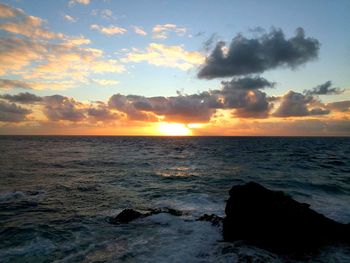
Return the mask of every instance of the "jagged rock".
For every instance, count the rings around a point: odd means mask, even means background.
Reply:
[[[219,226],[220,224],[223,220],[223,218],[218,216],[214,214],[208,215],[209,214],[205,214],[203,215],[196,220],[197,221],[206,221],[211,222],[211,224],[215,226]]]
[[[110,221],[113,224],[119,224],[128,223],[132,221],[141,217],[144,217],[145,215],[139,212],[132,209],[125,209],[114,218]]]
[[[146,217],[157,214],[164,213],[168,213],[174,216],[182,216],[183,214],[181,211],[170,208],[157,208],[155,209],[151,209],[146,213],[142,213],[137,211],[133,209],[125,209],[114,218],[110,220],[110,223],[115,224],[123,224],[128,223],[136,219]]]
[[[294,200],[290,197],[279,191],[272,191],[256,183],[251,182],[245,185],[234,186],[230,191],[230,197],[227,202],[225,211],[226,215],[223,222],[223,236],[225,241],[243,240],[274,252],[281,253],[288,253],[296,254],[315,250],[321,246],[333,243],[350,243],[350,225],[342,224],[326,217],[310,209],[310,205],[298,202]]]

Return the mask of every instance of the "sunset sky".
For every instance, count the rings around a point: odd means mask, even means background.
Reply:
[[[112,0],[58,0],[54,1],[34,0],[0,1],[0,134],[97,135],[236,135],[240,136],[269,135],[301,135],[350,136],[350,1],[311,0],[307,1],[243,1],[225,1],[193,0],[189,1],[143,0],[116,1]]]

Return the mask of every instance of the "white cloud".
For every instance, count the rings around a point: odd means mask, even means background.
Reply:
[[[185,27],[178,27],[177,25],[173,24],[165,24],[161,25],[157,25],[152,28],[153,38],[158,39],[164,39],[168,38],[169,33],[172,32],[176,33],[179,36],[184,36],[187,30]]]
[[[123,28],[117,26],[111,25],[108,27],[104,27],[96,24],[92,24],[90,27],[91,29],[96,30],[102,33],[108,35],[123,34],[128,31],[127,30]]]
[[[79,4],[88,5],[90,2],[90,0],[70,0],[69,2],[69,6],[74,6],[72,5]]]
[[[75,18],[71,16],[66,14],[66,15],[63,16],[63,18],[67,21],[72,23],[77,21],[76,20]]]
[[[133,52],[129,52],[126,57],[121,60],[124,62],[141,62],[145,61],[153,65],[159,66],[163,66],[181,69],[182,70],[186,70],[196,65],[202,64],[204,61],[204,57],[201,53],[194,51],[188,51],[184,50],[182,46],[167,46],[162,44],[152,43],[151,42],[145,51],[134,49],[133,48]]]
[[[22,11],[11,7],[0,4],[0,11],[3,10],[6,16],[1,19],[0,24],[0,29],[7,31],[8,33],[0,38],[0,77],[8,79],[19,79],[23,82],[5,81],[1,83],[3,89],[10,89],[18,87],[22,88],[41,89],[63,89],[87,83],[91,74],[118,73],[125,71],[124,67],[118,60],[112,59],[107,59],[102,50],[82,46],[92,42],[83,36],[70,36],[60,33],[50,31],[45,27],[47,23],[40,18],[28,15]]]
[[[135,33],[139,35],[146,36],[147,34],[148,33],[144,31],[142,27],[134,26],[131,27],[133,28]]]
[[[100,85],[105,86],[116,85],[120,82],[116,80],[104,79],[92,79],[92,81]]]

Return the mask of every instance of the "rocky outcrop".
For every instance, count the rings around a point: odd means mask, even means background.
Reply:
[[[320,246],[332,243],[349,243],[350,239],[350,226],[339,223],[320,214],[311,209],[309,204],[297,202],[290,197],[279,191],[272,191],[256,183],[251,182],[245,185],[234,186],[230,191],[230,196],[227,202],[225,211],[226,215],[223,224],[223,236],[225,241],[243,240],[250,243],[277,253],[301,253],[318,249]]]
[[[143,218],[149,216],[162,213],[166,213],[170,214],[174,216],[181,216],[184,214],[180,211],[175,209],[169,208],[158,208],[154,209],[149,209],[149,211],[145,213],[142,213],[137,211],[133,209],[125,209],[115,217],[110,220],[110,223],[115,224],[125,224],[130,222],[139,218]]]
[[[214,226],[219,226],[220,224],[223,220],[223,218],[218,216],[214,214],[208,215],[209,214],[205,214],[203,215],[196,220],[197,221],[203,221],[212,222],[210,223]]]
[[[125,209],[114,218],[110,220],[110,223],[115,224],[123,224],[128,223],[134,220],[145,216],[145,215],[135,210],[131,209]]]

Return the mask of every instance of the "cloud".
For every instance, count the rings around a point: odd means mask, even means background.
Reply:
[[[136,26],[132,26],[133,29],[135,33],[142,36],[146,36],[147,34],[148,33],[144,31],[142,27]]]
[[[41,90],[45,89],[58,90],[64,89],[72,86],[73,84],[72,82],[68,81],[64,81],[56,83],[56,82],[52,83],[48,82],[37,82],[18,80],[4,79],[0,79],[0,89],[10,90],[11,89],[18,89],[16,88],[23,89],[34,89]]]
[[[9,33],[0,38],[0,76],[6,75],[16,79],[20,77],[22,82],[12,83],[7,82],[7,88],[10,84],[13,86],[17,85],[27,89],[30,84],[30,88],[40,89],[46,85],[51,89],[66,88],[79,84],[88,82],[88,78],[90,74],[111,73],[119,73],[125,70],[124,66],[114,59],[106,59],[102,50],[95,49],[83,46],[91,43],[91,41],[83,36],[69,36],[58,33],[51,32],[43,27],[44,22],[40,18],[27,15],[24,12],[14,8],[6,6],[7,14],[15,16],[1,21],[0,26]]]
[[[67,21],[73,23],[77,21],[75,18],[69,15],[65,14],[64,16],[63,14],[63,18]]]
[[[123,28],[117,26],[111,25],[108,27],[104,27],[96,24],[92,24],[90,27],[91,29],[96,30],[102,33],[103,34],[111,36],[111,35],[122,34],[123,34],[128,31],[127,30]]]
[[[346,112],[350,110],[350,101],[348,100],[346,101],[342,101],[334,102],[326,104],[326,108],[332,110],[342,112]]]
[[[236,117],[249,118],[267,118],[268,114],[271,107],[267,99],[266,93],[262,92],[259,90],[248,89],[245,87],[241,89],[239,85],[237,86],[233,85],[229,82],[224,84],[222,90],[217,90],[212,92],[220,95],[223,100],[223,109],[236,109],[234,114]]]
[[[215,42],[218,41],[219,36],[215,33],[213,33],[205,42],[204,40],[203,47],[206,52],[207,52],[211,49],[212,49]],[[200,36],[201,34],[199,33],[195,36]],[[203,32],[202,34],[204,34]]]
[[[51,32],[43,27],[45,23],[41,18],[34,16],[27,15],[22,11],[17,11],[19,10],[8,6],[6,6],[7,10],[11,10],[13,16],[8,17],[10,16],[4,17],[6,19],[0,23],[0,30],[3,30],[13,34],[21,35],[32,38],[49,39],[60,38],[64,38],[64,34]]]
[[[186,33],[187,29],[184,27],[178,27],[177,25],[173,24],[162,24],[164,25],[159,24],[157,25],[155,25],[152,30],[153,38],[156,39],[167,39],[170,32],[173,32],[177,34],[178,36],[182,36]]]
[[[109,20],[116,19],[116,16],[113,15],[113,11],[110,9],[93,9],[91,12],[92,15],[95,16],[99,16],[104,19]]]
[[[246,38],[240,34],[234,38],[227,48],[224,42],[218,42],[210,55],[206,59],[204,64],[200,69],[198,73],[199,78],[211,79],[216,78],[237,76],[255,73],[261,73],[267,70],[279,67],[287,67],[294,68],[316,58],[317,58],[320,44],[315,38],[305,38],[304,29],[298,28],[294,37],[286,39],[281,29],[272,29],[271,32],[263,34],[259,37],[250,39]]]
[[[0,122],[20,122],[25,120],[27,115],[31,113],[31,110],[24,108],[19,106],[14,103],[10,103],[3,101],[0,100]]]
[[[69,6],[72,6],[76,4],[88,5],[90,2],[90,0],[70,0],[69,2]]]
[[[258,90],[239,89],[228,86],[224,86],[221,90],[214,90],[188,95],[179,93],[178,96],[166,97],[146,97],[134,95],[129,95],[115,94],[109,100],[108,104],[111,108],[125,113],[130,119],[147,120],[150,116],[146,113],[151,113],[158,117],[162,117],[164,121],[191,123],[197,123],[208,122],[218,109],[235,110],[234,116],[245,118],[266,118],[271,108],[267,100],[265,93]],[[154,118],[155,122],[158,119]]]
[[[141,103],[144,98],[146,104],[147,100],[147,99],[141,96],[137,96],[129,95],[127,96],[119,94],[115,94],[109,98],[108,104],[109,108],[118,110],[119,111],[125,113],[130,120],[143,121],[155,121],[157,120],[154,115],[148,113],[138,109],[134,106],[135,100],[137,104],[138,103]]]
[[[23,10],[22,10],[18,8],[13,8],[7,5],[0,3],[0,18],[9,18],[17,16],[24,14]]]
[[[302,94],[292,91],[287,92],[282,98],[281,104],[280,104],[279,108],[275,111],[273,115],[277,117],[289,117],[294,116],[299,117],[313,115],[325,115],[330,113],[329,109],[319,107],[310,109],[309,108],[310,105],[314,100],[312,96],[306,96]]]
[[[101,121],[103,122],[116,120],[120,118],[121,116],[118,114],[114,112],[111,112],[107,105],[103,102],[96,102],[93,104],[91,104],[87,110],[87,115],[95,121]]]
[[[340,94],[344,92],[345,91],[339,88],[331,88],[332,84],[332,82],[330,81],[328,81],[324,83],[315,87],[311,90],[304,90],[304,94],[309,95],[329,95]]]
[[[0,38],[0,75],[11,74],[19,75],[26,79],[37,79],[36,83],[42,83],[48,80],[52,82],[49,88],[63,86],[72,86],[68,81],[77,81],[81,82],[86,80],[91,73],[103,73],[108,72],[115,73],[119,73],[125,70],[124,66],[114,59],[104,59],[102,50],[80,47],[80,45],[88,42],[83,38],[72,39],[68,42],[58,43],[49,43],[27,39],[23,39],[10,37],[11,38]],[[39,86],[32,84],[32,89]],[[51,81],[60,81],[55,84]],[[71,85],[61,85],[63,84],[69,84]]]
[[[252,77],[234,78],[230,81],[223,81],[221,82],[224,87],[234,89],[238,89],[249,90],[256,89],[273,88],[275,84],[275,83],[269,81],[262,77],[256,76],[258,77]]]
[[[47,118],[51,121],[56,121],[65,120],[75,122],[81,121],[85,119],[85,109],[83,104],[74,100],[74,99],[59,95],[54,95],[50,96],[43,97],[44,103],[44,107],[43,112]]]
[[[184,50],[182,46],[168,46],[161,44],[151,43],[144,52],[136,49],[132,52],[127,53],[126,57],[121,60],[124,62],[141,62],[145,61],[153,65],[160,66],[164,66],[168,67],[177,68],[181,70],[187,70],[195,65],[198,65],[204,62],[204,57],[198,52],[192,51],[188,51]]]
[[[32,85],[29,84],[29,83],[19,80],[1,79],[0,80],[0,89],[3,89],[8,90],[16,88],[27,89],[32,89]]]
[[[93,82],[103,86],[117,85],[120,82],[116,80],[104,79],[92,79]]]
[[[14,102],[22,104],[34,104],[42,101],[42,98],[33,94],[26,92],[25,93],[21,93],[14,95],[7,94],[1,95],[0,96],[1,99],[4,99],[10,102]]]

